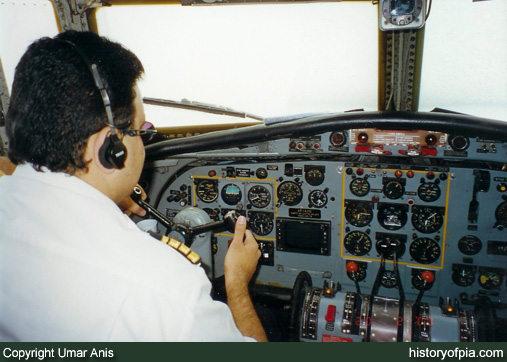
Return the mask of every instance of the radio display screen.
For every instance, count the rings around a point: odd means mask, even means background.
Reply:
[[[330,226],[328,222],[316,221],[282,219],[278,219],[277,224],[277,250],[314,254],[329,255],[329,230]]]

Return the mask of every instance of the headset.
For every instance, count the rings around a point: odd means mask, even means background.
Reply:
[[[87,66],[93,77],[96,88],[99,90],[105,110],[107,118],[105,121],[106,125],[110,127],[111,133],[105,140],[99,151],[99,160],[104,167],[108,169],[120,169],[124,168],[127,155],[127,149],[116,133],[116,128],[118,128],[114,123],[113,115],[109,96],[106,89],[103,81],[98,72],[96,64],[90,62],[88,58],[80,48],[74,43],[70,41],[62,39],[54,39],[56,40],[70,45],[75,51]]]

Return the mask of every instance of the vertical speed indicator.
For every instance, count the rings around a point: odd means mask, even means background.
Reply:
[[[271,200],[271,194],[269,190],[264,186],[260,185],[256,185],[249,189],[248,194],[248,200],[254,207],[259,208],[265,208],[270,204]]]

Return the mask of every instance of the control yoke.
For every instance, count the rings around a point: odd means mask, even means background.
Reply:
[[[147,214],[151,216],[167,228],[166,234],[168,234],[172,231],[175,231],[181,234],[185,240],[185,245],[190,247],[194,240],[195,236],[211,231],[225,231],[234,232],[236,222],[239,217],[239,213],[233,210],[230,211],[225,214],[222,220],[201,225],[195,226],[190,226],[182,224],[177,224],[161,213],[155,208],[142,199],[142,191],[140,187],[136,186],[133,190],[131,197],[137,204],[147,211]]]

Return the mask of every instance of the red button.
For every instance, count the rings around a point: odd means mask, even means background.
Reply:
[[[334,323],[335,319],[336,311],[336,306],[334,305],[328,305],[327,312],[325,316],[325,320],[330,323]]]
[[[346,268],[347,272],[352,273],[352,272],[356,272],[358,271],[358,267],[357,263],[353,262],[354,261],[350,261],[346,263]]]
[[[430,271],[423,271],[421,274],[421,278],[429,283],[434,283],[432,282],[436,279],[435,278],[434,274]]]
[[[355,150],[355,152],[370,152],[371,150],[371,146],[365,145],[356,145]]]
[[[422,147],[421,150],[423,156],[437,156],[437,150],[434,148]]]

